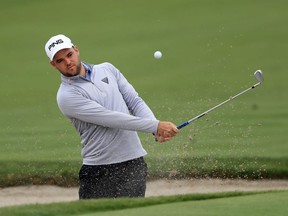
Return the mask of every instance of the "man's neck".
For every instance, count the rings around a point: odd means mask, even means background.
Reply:
[[[82,65],[84,64],[81,64],[81,68],[80,73],[81,76],[86,77],[86,70],[84,66]]]

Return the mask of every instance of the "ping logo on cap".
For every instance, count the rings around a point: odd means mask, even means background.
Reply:
[[[51,44],[50,44],[48,48],[49,50],[50,52],[51,50],[51,48],[56,47],[54,46],[62,43],[63,43],[65,42],[61,39],[59,39],[57,40]]]

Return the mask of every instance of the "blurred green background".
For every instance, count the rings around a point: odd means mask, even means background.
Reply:
[[[288,178],[288,157],[287,128],[288,124],[287,97],[287,51],[288,25],[287,1],[281,0],[230,1],[226,0],[151,0],[143,1],[121,0],[82,0],[43,1],[29,0],[0,0],[1,49],[0,56],[2,69],[0,91],[0,117],[1,121],[0,130],[0,185],[8,185],[34,183],[58,183],[59,179],[47,181],[57,176],[68,181],[77,179],[77,173],[81,163],[80,144],[78,135],[70,123],[59,111],[56,102],[56,95],[60,82],[60,75],[50,65],[44,50],[45,43],[51,36],[62,33],[68,36],[79,49],[82,60],[91,63],[111,62],[124,74],[151,108],[159,119],[173,122],[177,125],[197,115],[256,83],[253,73],[258,69],[262,69],[265,80],[263,85],[192,124],[182,129],[180,134],[172,141],[164,144],[155,143],[153,137],[147,134],[139,134],[148,153],[147,159],[151,177],[211,177]],[[159,60],[154,59],[153,54],[156,50],[160,50],[164,56]],[[44,174],[46,180],[40,180]]]

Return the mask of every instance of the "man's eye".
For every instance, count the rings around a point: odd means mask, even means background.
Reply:
[[[55,62],[60,63],[64,60],[60,59],[59,59]]]
[[[72,56],[72,52],[70,52],[70,54],[69,52],[67,56],[70,57]]]

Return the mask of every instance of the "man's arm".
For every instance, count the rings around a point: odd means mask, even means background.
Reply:
[[[110,69],[114,74],[117,80],[119,88],[119,90],[123,96],[124,100],[125,101],[127,106],[133,115],[146,118],[155,119],[156,119],[153,113],[146,103],[144,101],[138,94],[132,85],[131,85],[120,71],[112,65],[108,63],[108,65]],[[176,135],[179,131],[176,126],[173,123],[169,122],[159,121],[157,128],[157,132],[156,134],[154,133],[156,140],[160,142],[164,142],[172,139],[172,137]]]
[[[78,119],[82,121],[87,122],[105,127],[116,128],[120,129],[127,130],[139,131],[149,133],[156,133],[158,125],[159,120],[145,118],[137,117],[127,114],[121,112],[113,111],[107,109],[96,102],[85,97],[75,90],[75,92],[66,92],[58,94],[57,98],[57,102],[60,109],[63,114],[69,117]]]

